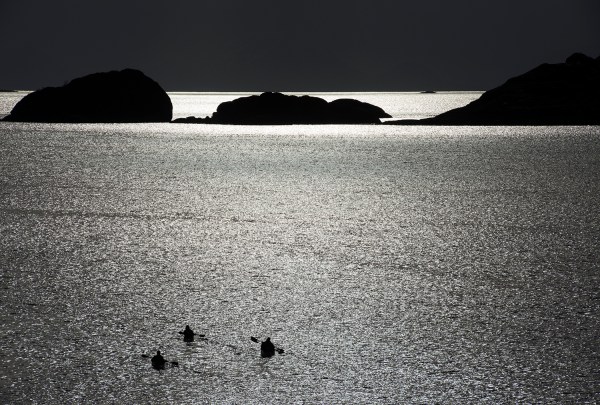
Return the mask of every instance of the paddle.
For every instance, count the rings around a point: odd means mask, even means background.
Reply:
[[[165,364],[169,364],[170,368],[180,368],[179,362],[177,361],[171,361],[165,360]],[[194,373],[201,374],[203,373],[185,365],[181,367],[184,371],[190,371]],[[153,356],[146,354],[145,354],[140,355],[144,358],[150,358]]]
[[[204,338],[205,336],[205,334],[200,334],[194,333],[194,336],[199,336],[197,337]],[[177,332],[182,335],[186,333],[182,331],[181,331]]]
[[[196,333],[191,329],[189,325],[186,325],[185,329],[182,331],[177,332],[185,337],[183,338],[184,342],[193,342],[195,336],[199,336],[200,338],[204,338],[205,335]]]
[[[275,346],[275,351],[280,354],[284,354],[284,349],[276,347]],[[258,338],[251,336],[250,339],[251,340],[256,343],[262,343]]]
[[[169,361],[165,359],[165,364],[168,362],[171,367],[179,367],[179,365],[178,361]],[[146,354],[142,354],[141,357],[146,358],[150,358],[153,356]]]

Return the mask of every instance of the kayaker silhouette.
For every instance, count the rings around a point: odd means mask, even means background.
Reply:
[[[269,336],[265,341],[261,343],[261,357],[272,357],[275,353],[275,347],[273,343],[271,341]]]
[[[165,368],[166,361],[162,356],[160,351],[157,351],[156,355],[151,358],[151,363],[154,369],[161,370]]]
[[[194,332],[190,327],[189,325],[186,325],[185,329],[182,333],[181,331],[180,334],[183,334],[184,338],[183,337],[184,342],[193,342],[194,340],[195,333]]]

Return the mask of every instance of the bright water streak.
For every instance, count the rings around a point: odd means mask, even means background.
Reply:
[[[441,92],[433,94],[428,94],[409,92],[394,92],[386,93],[382,92],[362,93],[337,93],[327,92],[325,93],[310,93],[311,96],[319,97],[329,101],[342,98],[352,98],[375,105],[382,108],[395,119],[419,119],[434,116],[451,109],[460,107],[480,97],[481,92]],[[212,115],[216,110],[219,104],[228,101],[258,93],[180,93],[170,93],[174,111],[174,118],[180,118],[189,116],[204,117]],[[305,93],[286,93],[299,96]],[[2,107],[0,103],[0,116],[2,113]],[[4,114],[8,114],[9,110]]]
[[[348,126],[238,127],[191,125],[53,125],[1,123],[0,130],[0,322],[0,403],[413,403],[600,402],[600,361],[598,351],[600,323],[600,281],[598,249],[600,236],[600,129],[596,127],[520,128],[457,128]],[[270,359],[261,359],[249,336],[270,337],[287,352]],[[182,367],[158,373],[144,355],[159,349]],[[187,324],[209,338],[186,346],[177,332]]]
[[[395,119],[419,119],[434,116],[451,109],[460,107],[478,98],[482,92],[443,92],[432,94],[426,94],[410,92],[401,93],[397,92],[387,93],[376,92],[370,93],[328,93],[313,93],[309,95],[323,98],[328,101],[343,98],[354,98],[380,107]],[[200,117],[211,116],[221,103],[260,93],[207,93],[185,92],[175,92],[169,93],[173,106],[173,119],[191,116]],[[0,119],[9,114],[16,103],[29,92],[14,92],[0,93]],[[299,96],[305,93],[284,93]]]

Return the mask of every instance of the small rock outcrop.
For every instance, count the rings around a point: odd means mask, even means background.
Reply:
[[[262,94],[239,98],[235,100],[221,103],[212,117],[202,118],[189,117],[173,120],[179,123],[199,123],[249,125],[282,125],[305,124],[381,124],[380,118],[391,118],[385,111],[377,106],[351,99],[340,99],[329,102],[319,97],[286,95],[274,92],[267,92]]]
[[[565,63],[553,64],[543,64],[524,74],[510,79],[502,85],[486,92],[478,99],[463,107],[451,110],[434,117],[420,120],[389,121],[385,124],[408,125],[600,125],[600,58],[595,59],[579,53],[568,57]]]
[[[147,122],[171,122],[173,106],[169,97],[159,84],[139,71],[131,69],[126,69],[121,71],[114,71],[91,74],[71,81],[62,87],[49,87],[30,93],[17,103],[9,115],[3,119],[6,121],[64,123],[124,123]]]

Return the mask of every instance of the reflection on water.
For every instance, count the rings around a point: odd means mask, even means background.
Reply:
[[[382,108],[395,119],[420,119],[434,116],[451,109],[461,107],[480,97],[481,92],[443,92],[432,94],[428,94],[409,92],[400,92],[348,93],[344,92],[338,93],[310,93],[311,96],[319,97],[329,101],[342,98],[352,98],[378,106]],[[199,117],[211,116],[221,103],[260,93],[208,93],[186,92],[170,92],[169,96],[173,105],[173,119],[192,116]],[[18,101],[28,93],[24,92],[0,93],[0,119],[9,114]],[[307,94],[305,93],[284,92],[287,94],[299,96]]]
[[[399,92],[347,93],[343,92],[337,93],[328,92],[324,93],[313,93],[309,94],[330,101],[343,98],[352,98],[375,105],[382,108],[395,119],[420,119],[434,116],[446,111],[463,106],[480,97],[481,92],[443,92],[432,94],[428,94],[409,92]],[[174,118],[179,118],[191,116],[202,117],[211,116],[220,103],[233,100],[237,98],[259,93],[169,93],[174,107]],[[284,92],[288,94],[300,96],[307,93]]]
[[[597,402],[600,398],[599,354],[600,298],[597,245],[600,237],[599,128],[435,128],[352,126],[237,127],[194,125],[47,125],[2,123],[0,150],[0,310],[0,398],[2,403],[416,403]],[[271,339],[286,352],[264,360],[252,336]],[[180,366],[159,372],[151,368],[149,357],[158,350]],[[186,344],[178,332],[187,324],[207,338]]]

